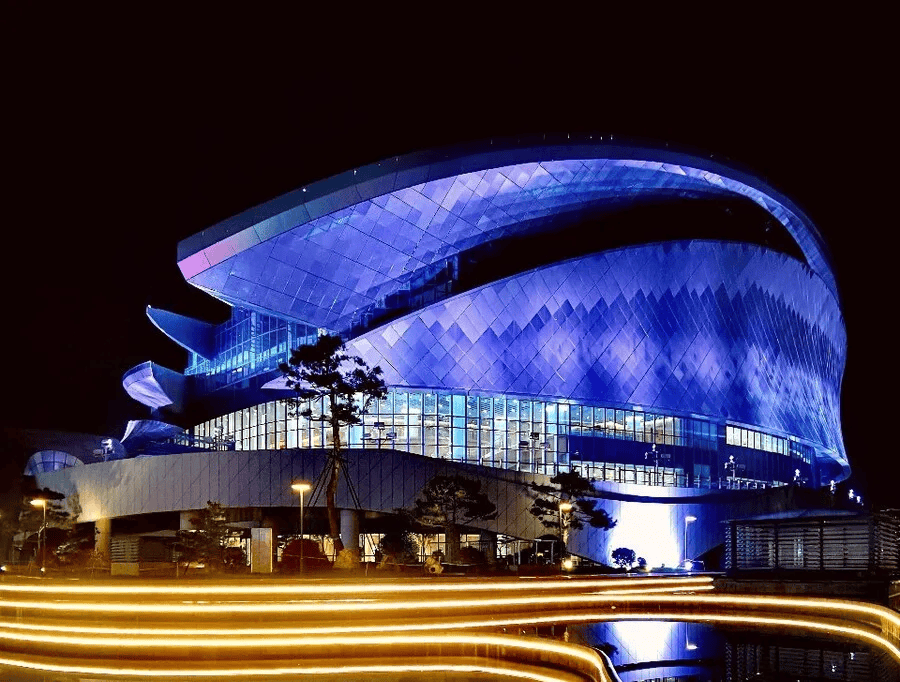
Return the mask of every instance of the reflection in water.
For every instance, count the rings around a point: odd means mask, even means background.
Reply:
[[[900,672],[895,664],[882,653],[861,647],[857,644],[821,641],[817,642],[792,637],[757,636],[751,639],[739,634],[729,638],[726,644],[726,662],[727,680],[766,679],[831,680],[894,682],[900,679]]]
[[[888,655],[856,643],[714,627],[706,624],[650,621],[599,623],[568,627],[569,640],[603,650],[611,659],[622,682],[767,682],[776,680],[780,682],[900,682],[900,671]]]

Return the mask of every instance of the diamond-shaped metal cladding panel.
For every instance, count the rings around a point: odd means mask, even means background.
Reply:
[[[642,246],[589,256],[525,273],[443,301],[370,332],[349,344],[370,366],[381,365],[388,384],[554,397],[704,414],[797,435],[844,457],[839,415],[839,393],[845,355],[845,334],[837,302],[820,278],[791,258],[750,245],[709,242],[682,242],[675,244]],[[459,344],[460,330],[470,346]]]
[[[523,223],[618,200],[638,194],[678,191],[704,194],[741,195],[764,207],[792,233],[814,271],[834,290],[833,277],[821,253],[815,229],[782,198],[736,171],[730,175],[710,162],[683,157],[683,164],[616,158],[582,158],[514,164],[459,174],[404,187],[395,185],[410,175],[395,173],[393,191],[360,201],[363,188],[338,191],[300,206],[281,207],[279,200],[260,208],[260,214],[275,214],[181,259],[179,265],[189,282],[228,302],[330,329],[347,329],[356,311],[402,289],[418,272],[466,249],[517,231]],[[634,293],[631,267],[617,270],[619,289],[630,299]],[[435,164],[421,168],[423,178],[441,172]],[[468,160],[468,165],[491,162],[491,154]],[[634,266],[651,265],[635,260]],[[744,277],[737,268],[733,275]]]

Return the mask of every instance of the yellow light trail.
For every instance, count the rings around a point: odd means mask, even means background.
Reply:
[[[1,600],[0,607],[45,611],[93,613],[170,614],[271,614],[275,613],[308,614],[413,611],[439,610],[444,609],[464,610],[479,607],[535,607],[568,604],[612,603],[634,596],[630,594],[598,595],[568,596],[563,603],[552,597],[526,597],[514,598],[431,600],[396,602],[302,602],[220,603],[186,602],[175,604],[135,603],[49,602]]]
[[[289,646],[347,646],[349,651],[362,645],[396,646],[463,645],[478,647],[492,646],[557,656],[561,659],[579,660],[600,680],[609,680],[604,664],[596,652],[586,647],[540,639],[526,639],[514,636],[496,635],[439,634],[435,635],[385,635],[322,637],[312,641],[299,637]],[[192,669],[183,667],[170,669],[138,668],[47,664],[12,658],[0,658],[0,665],[67,674],[87,674],[158,677],[228,677],[297,674],[328,674],[371,671],[423,672],[430,670],[447,670],[448,666],[404,665],[354,666],[350,664],[310,668],[297,667]],[[491,666],[479,666],[478,669],[488,672],[496,671],[510,677],[520,676],[525,679],[553,681],[564,679],[560,677],[539,676]]]
[[[406,619],[398,624],[368,624],[280,626],[245,628],[72,626],[41,622],[28,623],[0,621],[0,641],[79,647],[179,649],[190,647],[236,651],[270,647],[314,648],[356,637],[357,644],[420,642],[419,637],[452,637],[457,643],[464,634],[422,635],[431,632],[617,620],[668,620],[750,624],[837,634],[876,645],[900,663],[900,615],[884,607],[864,603],[817,598],[749,595],[709,594],[713,587],[710,579],[637,579],[617,580],[554,581],[540,580],[505,584],[508,596],[461,598],[462,593],[479,592],[497,585],[494,581],[441,585],[444,589],[432,591],[433,598],[349,603],[306,601],[232,603],[207,601],[175,603],[95,602],[56,602],[0,599],[0,606],[54,613],[177,614],[290,614],[343,613],[346,620],[356,614],[368,618],[378,614]],[[370,595],[417,591],[415,583],[402,591],[395,585],[363,586],[379,588]],[[41,596],[66,596],[69,586],[44,585]],[[602,590],[588,594],[562,593],[559,587]],[[481,644],[501,635],[481,634],[473,637]],[[232,591],[227,596],[256,594],[257,589]],[[355,585],[339,584],[332,591],[357,590]],[[529,594],[547,586],[553,586],[552,594]],[[123,587],[109,592],[105,585],[100,593],[121,596]],[[440,616],[438,622],[426,622],[421,613],[430,611],[433,620]],[[836,619],[844,624],[814,620],[818,616]],[[37,592],[28,585],[17,594]],[[138,596],[162,595],[156,589]],[[286,594],[297,596],[292,584]],[[301,592],[311,594],[312,584]],[[759,615],[760,610],[776,611]]]
[[[879,623],[900,626],[900,616],[884,608],[860,603],[799,598],[717,595],[656,595],[651,599],[642,595],[619,594],[603,595],[568,596],[562,604],[554,597],[514,599],[495,599],[416,602],[404,602],[386,607],[376,604],[381,610],[389,610],[432,607],[443,609],[450,605],[461,608],[494,607],[498,605],[567,607],[606,604],[615,609],[616,605],[650,604],[681,606],[695,606],[701,604],[715,608],[773,607],[805,615],[812,611],[828,616],[845,618],[851,615],[868,615]],[[297,645],[301,639],[323,631],[317,627],[301,628],[211,629],[203,630],[170,628],[166,629],[92,628],[56,628],[56,632],[106,633],[129,639],[104,640],[93,637],[83,638],[49,634],[55,626],[45,625],[40,635],[27,634],[21,624],[1,623],[0,639],[79,645],[122,646],[152,646],[159,643],[159,636],[181,636],[178,640],[166,642],[166,646],[254,646],[249,638],[256,635],[264,636],[270,644]],[[487,619],[457,618],[450,622],[425,624],[409,623],[398,627],[406,630],[499,627],[516,624],[534,624],[541,620],[525,616],[507,616]],[[645,616],[632,613],[572,613],[571,619],[583,622],[590,619],[607,620],[626,620],[647,617],[662,618],[658,610]],[[672,619],[728,620],[732,617],[710,612],[702,614],[669,614]],[[214,604],[216,612],[244,612],[260,605],[236,604]],[[761,622],[786,625],[801,623],[795,618],[765,619]],[[898,648],[887,639],[882,637],[878,640],[897,657]],[[346,626],[336,629],[342,632],[359,632],[361,626]],[[173,607],[141,604],[129,607],[159,607],[170,613]],[[845,626],[809,625],[813,629],[837,629]],[[763,618],[749,613],[738,617],[746,621]],[[850,627],[847,632],[872,636],[862,629]],[[556,614],[549,617],[555,622],[569,620]],[[244,637],[244,642],[222,638],[237,635]],[[62,610],[67,610],[71,604],[58,604]],[[381,631],[392,626],[371,626]],[[79,604],[78,607],[90,608],[98,605]],[[206,635],[220,638],[216,640],[203,639]],[[123,604],[118,604],[116,610],[121,613]]]
[[[892,628],[900,628],[900,616],[883,607],[847,601],[785,597],[765,597],[753,595],[712,595],[696,593],[688,595],[675,595],[609,594],[603,593],[580,595],[505,597],[470,599],[413,600],[409,601],[333,603],[301,602],[215,603],[189,602],[168,604],[154,603],[139,603],[53,602],[0,600],[0,606],[41,611],[94,613],[101,612],[144,614],[258,614],[289,613],[293,614],[402,612],[452,609],[457,610],[508,607],[544,607],[571,608],[577,606],[607,604],[611,605],[643,603],[651,600],[658,603],[705,604],[718,606],[747,607],[767,606],[798,611],[817,611],[825,615],[864,614],[880,621],[886,621]]]
[[[716,589],[714,585],[699,585],[691,588],[676,588],[668,587],[644,588],[632,587],[628,589],[616,589],[604,590],[601,594],[611,596],[615,595],[636,594],[644,594],[679,593],[688,590],[692,592],[709,591]]]
[[[170,584],[140,585],[90,585],[73,583],[49,584],[44,582],[22,583],[0,581],[0,594],[11,592],[55,593],[63,595],[81,594],[96,595],[119,595],[126,596],[145,595],[232,596],[257,594],[262,596],[283,595],[309,595],[346,594],[349,586],[355,594],[379,594],[403,592],[421,593],[428,592],[529,591],[603,589],[628,586],[645,585],[673,585],[690,586],[713,583],[713,577],[699,576],[673,578],[635,577],[623,579],[583,579],[573,578],[554,580],[541,579],[529,580],[443,583],[439,582],[385,583],[364,584],[354,583],[316,583],[308,582],[288,583],[276,582],[199,585]]]
[[[405,675],[415,673],[456,673],[469,675],[476,674],[491,675],[498,678],[508,678],[530,680],[534,682],[570,682],[571,676],[551,676],[528,671],[482,665],[427,664],[409,665],[347,665],[337,666],[251,668],[232,669],[228,668],[216,668],[200,670],[179,668],[167,669],[108,668],[93,666],[68,666],[49,664],[29,665],[21,661],[0,658],[0,665],[58,674],[133,677],[150,677],[178,679],[185,678],[212,678],[217,679],[229,677],[246,678],[256,677],[303,676],[343,676],[353,674],[384,674]],[[601,679],[609,680],[608,676]]]
[[[92,647],[137,648],[226,648],[249,649],[261,646],[274,647],[312,647],[346,644],[350,633],[356,633],[355,644],[393,644],[419,641],[404,635],[364,635],[360,633],[376,628],[346,628],[347,635],[339,636],[323,634],[315,628],[267,629],[211,629],[204,632],[192,628],[144,629],[114,628],[73,628],[69,631],[92,635],[107,634],[115,636],[105,639],[94,636],[72,636],[51,634],[45,631],[30,633],[14,632],[10,629],[26,630],[20,626],[3,624],[9,629],[0,631],[0,640]],[[735,615],[709,613],[699,614],[654,612],[636,614],[584,613],[570,616],[572,621],[645,620],[667,620],[733,623],[751,623],[759,625],[803,627],[808,629],[842,633],[852,638],[864,638],[877,643],[900,662],[900,649],[887,639],[861,628],[801,619],[760,616],[750,613]],[[461,629],[558,623],[565,620],[556,615],[542,617],[505,619],[501,621],[472,619],[443,626],[442,629]],[[421,631],[422,627],[412,624],[411,628]],[[28,630],[37,631],[39,626],[34,626]]]

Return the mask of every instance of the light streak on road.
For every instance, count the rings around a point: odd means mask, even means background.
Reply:
[[[251,677],[281,675],[325,675],[373,672],[413,673],[434,671],[481,672],[544,682],[554,682],[571,679],[571,675],[562,674],[555,676],[488,665],[464,666],[449,664],[434,664],[355,665],[351,663],[305,667],[300,664],[288,667],[222,667],[199,669],[184,666],[163,668],[145,667],[141,668],[118,665],[114,667],[36,663],[27,659],[0,658],[0,665],[65,674],[102,675],[116,675],[120,677],[170,677],[174,679],[185,677]],[[450,633],[433,635],[382,635],[322,637],[311,640],[301,638],[289,646],[322,647],[348,647],[350,651],[362,646],[399,647],[440,645],[445,646],[463,646],[483,649],[490,646],[511,650],[533,657],[535,662],[553,657],[553,665],[588,670],[595,679],[608,681],[609,677],[601,658],[590,648],[542,639],[534,639],[503,635]]]
[[[604,594],[501,597],[397,600],[370,602],[192,602],[170,603],[116,602],[64,602],[0,600],[0,606],[27,610],[75,613],[158,614],[162,615],[239,614],[309,614],[313,615],[393,613],[415,611],[421,612],[434,611],[446,616],[448,611],[494,610],[500,608],[573,608],[604,604],[612,606],[668,603],[685,605],[740,608],[767,607],[790,610],[800,614],[814,612],[827,616],[863,615],[887,624],[889,628],[900,629],[900,616],[882,607],[849,601],[787,597],[766,597],[754,595],[716,595],[695,593],[689,595],[665,594]]]
[[[686,577],[646,577],[587,579],[574,578],[558,579],[527,579],[474,581],[470,579],[453,582],[410,581],[377,583],[339,582],[330,581],[321,583],[309,581],[299,582],[267,581],[249,584],[245,582],[204,584],[165,583],[136,585],[125,585],[31,582],[0,582],[0,593],[35,593],[69,595],[120,595],[126,597],[141,595],[157,595],[163,597],[184,595],[196,598],[204,596],[258,596],[263,597],[289,595],[319,597],[330,594],[345,595],[350,591],[357,595],[375,595],[408,592],[417,594],[428,592],[513,592],[570,590],[585,591],[592,589],[602,590],[620,587],[667,585],[684,588],[713,583],[713,578],[709,576]]]
[[[529,680],[536,682],[571,682],[571,675],[546,675],[531,671],[485,665],[424,664],[410,665],[395,664],[391,665],[343,665],[337,666],[250,668],[224,668],[194,669],[183,668],[161,669],[150,669],[42,664],[29,665],[21,661],[0,658],[0,664],[36,671],[73,675],[93,675],[143,678],[152,677],[175,680],[185,678],[206,678],[219,679],[233,677],[244,679],[256,677],[269,678],[279,676],[296,677],[300,676],[320,678],[330,676],[389,674],[397,675],[422,674],[443,674],[452,673],[470,675],[477,674],[505,678]],[[608,676],[600,679],[608,680]]]
[[[315,628],[209,629],[205,631],[187,627],[159,629],[70,627],[69,631],[94,636],[78,636],[51,634],[47,626],[24,627],[15,624],[1,623],[0,640],[105,648],[166,648],[253,649],[261,646],[303,648],[342,645],[396,645],[402,643],[420,643],[419,638],[402,635],[362,635],[366,627],[346,628],[348,632],[358,633],[354,637],[325,635]],[[886,638],[862,628],[815,621],[794,616],[789,618],[757,615],[751,612],[733,615],[710,612],[692,614],[681,611],[663,612],[656,610],[648,613],[579,613],[571,616],[571,621],[586,622],[633,620],[669,620],[714,622],[726,624],[744,623],[782,627],[800,627],[810,630],[841,634],[854,639],[864,639],[879,646],[900,662],[900,649]],[[500,620],[469,619],[455,622],[450,627],[457,629],[526,625],[554,624],[567,621],[559,613],[549,616],[512,618]],[[409,628],[422,629],[422,625],[410,624]],[[99,634],[112,635],[108,638],[97,638]],[[32,631],[13,633],[12,629]]]
[[[653,588],[640,588],[636,586],[632,586],[628,588],[604,590],[602,594],[607,595],[644,594],[657,594],[689,591],[693,592],[710,591],[715,589],[715,585],[699,585],[694,587],[686,588],[659,587]]]
[[[20,651],[46,651],[73,658],[70,666],[62,658],[39,661],[7,653],[0,663],[50,672],[95,675],[114,674],[99,664],[82,667],[78,662],[115,654],[132,672],[114,671],[120,677],[204,677],[306,675],[308,669],[278,666],[300,655],[308,657],[329,647],[350,647],[341,665],[316,667],[319,675],[337,675],[352,668],[359,674],[383,669],[379,660],[355,660],[371,648],[373,659],[385,656],[379,647],[423,646],[427,643],[501,647],[506,651],[540,652],[574,661],[586,655],[595,667],[604,668],[595,652],[563,643],[498,634],[501,629],[603,621],[652,620],[694,621],[806,631],[848,638],[876,646],[900,664],[900,614],[877,605],[834,599],[769,595],[711,594],[713,583],[708,577],[567,580],[541,579],[517,581],[471,580],[444,584],[415,581],[405,584],[259,584],[235,586],[221,583],[180,590],[174,595],[159,591],[164,585],[136,586],[0,583],[0,642]],[[196,650],[205,652],[200,659],[217,668],[180,670],[178,658]],[[438,670],[427,666],[390,664],[391,672],[412,674]],[[536,671],[525,666],[518,679],[559,680],[548,672]],[[75,625],[63,620],[73,615],[97,618],[97,624]],[[121,620],[150,614],[153,619],[139,628]],[[268,664],[254,667],[255,654],[264,651],[273,658]],[[324,586],[330,596],[353,594],[358,600],[322,599]],[[139,667],[145,658],[166,658],[156,662],[160,669]],[[475,667],[484,672],[500,668],[489,661]],[[242,618],[262,617],[264,624],[252,626]],[[517,677],[511,670],[503,667],[503,677]],[[267,589],[281,587],[275,598]],[[231,659],[236,668],[222,667]],[[459,659],[439,664],[458,665]],[[197,617],[213,619],[204,625]]]

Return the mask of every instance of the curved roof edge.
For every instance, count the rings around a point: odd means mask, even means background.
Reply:
[[[714,185],[726,179],[733,186],[722,188],[732,193],[746,196],[764,208],[786,228],[803,252],[810,266],[839,300],[838,290],[831,268],[826,245],[814,224],[791,200],[751,173],[709,158],[658,147],[600,142],[541,143],[519,146],[488,142],[423,151],[391,158],[330,177],[292,191],[238,214],[189,237],[178,244],[178,264],[187,279],[209,266],[202,251],[216,245],[229,253],[234,253],[327,214],[388,193],[433,180],[518,163],[587,158],[671,164],[693,168]]]
[[[151,408],[156,409],[163,407],[170,407],[178,412],[182,409],[185,390],[186,377],[182,374],[156,364],[151,361],[147,361],[128,370],[123,376],[122,383],[125,390],[133,399]]]
[[[148,305],[146,309],[147,316],[156,327],[172,340],[187,350],[195,353],[208,360],[213,358],[215,354],[215,325],[199,320],[161,309],[155,309]]]

